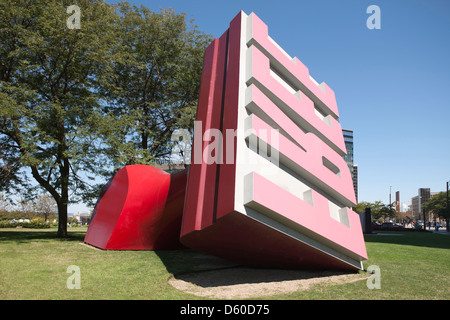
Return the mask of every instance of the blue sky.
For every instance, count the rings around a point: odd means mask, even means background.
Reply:
[[[401,202],[410,204],[411,197],[417,194],[418,188],[428,187],[433,191],[444,191],[446,181],[450,180],[450,103],[448,96],[450,89],[450,0],[387,0],[383,1],[367,0],[318,1],[308,0],[286,1],[213,1],[179,0],[174,1],[136,0],[127,2],[137,5],[143,5],[155,11],[169,7],[180,13],[185,12],[188,19],[193,19],[200,30],[218,37],[228,28],[229,23],[241,9],[248,14],[255,12],[268,26],[270,35],[289,55],[298,57],[309,69],[312,76],[319,82],[324,81],[335,91],[342,127],[354,131],[355,162],[359,167],[359,201],[372,201],[380,200],[387,204],[391,185],[393,200],[396,191],[400,191]],[[377,5],[381,10],[381,29],[367,29],[366,22],[370,15],[366,11],[369,5]]]

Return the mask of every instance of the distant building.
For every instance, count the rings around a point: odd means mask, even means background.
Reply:
[[[74,213],[73,216],[81,225],[87,225],[89,222],[90,218],[90,214],[88,213],[83,213],[77,212],[79,213]]]
[[[356,202],[358,202],[358,165],[354,163],[353,131],[352,130],[342,129],[345,144],[347,153],[344,157],[352,176],[353,184],[356,198]]]
[[[353,165],[352,177],[354,189],[355,192],[356,202],[358,202],[358,165],[356,164]]]
[[[411,198],[411,213],[414,218],[419,218],[419,211],[418,196],[415,196]]]
[[[399,212],[401,211],[400,198],[400,191],[396,191],[396,201],[395,203],[396,211]]]
[[[418,191],[418,195],[414,197],[411,198],[411,208],[412,216],[415,218],[419,219],[423,219],[423,205],[431,198],[435,195],[439,193],[440,192],[430,192],[430,188],[420,188]]]

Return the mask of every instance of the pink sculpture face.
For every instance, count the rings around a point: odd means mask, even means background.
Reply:
[[[291,58],[269,37],[267,26],[253,13],[248,16],[241,11],[230,24],[230,28],[210,45],[206,52],[195,132],[192,160],[188,180],[181,234],[182,244],[240,262],[262,266],[358,269],[367,257],[359,216],[349,208],[356,202],[351,176],[343,156],[346,152],[334,93],[325,83],[317,84],[305,66],[296,58]]]

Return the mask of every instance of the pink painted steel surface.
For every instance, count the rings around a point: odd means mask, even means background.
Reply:
[[[315,237],[325,242],[335,248],[342,249],[346,252],[354,256],[366,256],[366,251],[364,242],[360,241],[354,241],[363,237],[361,228],[349,228],[349,226],[355,226],[360,224],[359,216],[354,212],[345,207],[340,214],[348,219],[345,224],[337,221],[329,216],[329,206],[327,201],[324,197],[314,190],[312,190],[310,195],[311,203],[298,198],[260,175],[254,173],[248,177],[246,182],[249,188],[253,188],[252,197],[248,199],[246,205],[261,211],[265,211],[269,216],[273,215],[275,220],[287,220],[291,223],[297,224],[302,227],[302,232],[310,234],[314,233]]]
[[[353,187],[351,175],[345,160],[314,135],[310,133],[307,134],[298,132],[294,139],[303,147],[300,147],[283,135],[279,135],[279,145],[280,161],[294,171],[308,179],[313,181],[328,193],[332,194],[336,198],[349,206],[353,205],[356,200]],[[253,113],[248,122],[260,140],[270,143],[268,137],[258,134],[272,128]],[[324,164],[325,163],[333,163],[336,173]],[[289,132],[288,125],[288,121],[282,126]]]
[[[252,88],[256,91],[259,87],[260,95],[263,91],[267,96],[266,99],[271,99],[277,103],[277,107],[287,113],[296,123],[300,124],[305,129],[321,138],[340,155],[346,154],[346,150],[344,141],[342,137],[342,129],[340,124],[333,116],[329,115],[325,121],[320,119],[316,114],[314,102],[300,90],[296,90],[295,94],[291,93],[284,87],[271,75],[270,60],[255,46],[251,46],[248,51],[247,54],[251,63],[251,71],[247,73],[247,84],[255,84]]]
[[[337,118],[339,115],[336,101],[334,91],[324,82],[318,86],[314,82],[310,77],[309,69],[296,57],[290,59],[280,48],[271,41],[268,32],[268,27],[262,20],[253,13],[251,13],[252,18],[248,27],[248,36],[246,40],[248,46],[253,45],[264,52],[273,61],[276,66],[282,66],[287,69],[286,76],[306,94],[334,117]]]

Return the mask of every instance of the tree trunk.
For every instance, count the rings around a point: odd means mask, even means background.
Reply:
[[[148,109],[145,105],[145,103],[144,102],[143,115],[143,119],[141,123],[142,132],[141,139],[141,145],[142,149],[147,150],[148,148],[148,136],[149,138],[148,128],[149,124],[147,119],[148,115]]]
[[[148,136],[147,129],[145,128],[143,128],[143,131],[141,137],[142,138],[141,141],[141,145],[142,149],[147,150],[148,148]]]
[[[47,190],[52,196],[57,203],[58,211],[58,228],[57,237],[67,237],[67,215],[68,193],[68,175],[66,179],[62,176],[62,185],[64,185],[64,182],[67,181],[67,186],[63,188],[67,190],[66,195],[67,196],[65,202],[61,196],[59,195],[54,187],[50,185],[48,181],[47,181],[41,177],[36,166],[30,166],[33,176],[39,184]],[[61,173],[65,171],[61,170]]]
[[[68,213],[69,191],[69,180],[70,170],[69,161],[66,157],[63,161],[63,165],[60,167],[61,177],[61,199],[58,205],[58,228],[57,237],[67,237],[67,227]]]
[[[63,238],[67,237],[67,204],[65,205],[61,202],[62,203],[58,203],[58,227],[57,236],[61,238]]]

